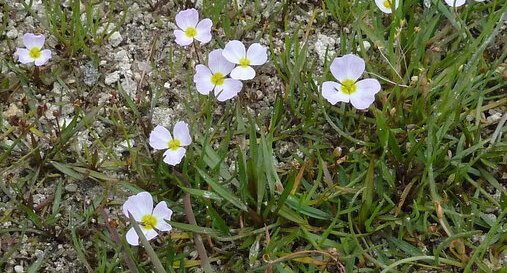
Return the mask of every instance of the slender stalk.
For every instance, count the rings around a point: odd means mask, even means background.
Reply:
[[[389,272],[393,269],[399,265],[406,263],[408,263],[423,260],[434,260],[437,258],[434,256],[417,256],[415,257],[411,257],[400,260],[396,262],[395,262],[382,270],[381,273],[385,273]],[[440,260],[443,263],[459,267],[463,266],[462,265],[462,264],[456,261],[450,259],[440,258]]]
[[[214,272],[214,271],[210,264],[207,254],[207,252],[204,246],[202,238],[199,233],[193,233],[195,246],[201,261],[201,265],[203,269],[206,273],[210,273]],[[184,201],[184,209],[188,223],[192,225],[197,225],[194,213],[192,208],[190,194],[185,192]],[[174,169],[174,172],[178,178],[186,187],[191,188],[190,182],[186,179],[184,175]]]
[[[111,235],[112,240],[119,246],[122,247],[122,255],[125,262],[127,266],[132,273],[139,273],[134,261],[132,259],[127,253],[125,249],[123,249],[120,237],[117,230],[112,226],[110,225],[109,221],[109,217],[104,209],[105,208],[100,208],[99,211],[100,215],[103,217],[105,225]]]
[[[195,52],[197,59],[199,63],[202,63],[200,57],[199,50],[198,52],[198,47],[194,39],[193,44],[194,52]]]
[[[144,234],[139,226],[139,225],[133,217],[131,213],[129,211],[129,217],[130,221],[142,244],[146,250],[147,253],[150,258],[151,262],[153,263],[155,272],[160,273],[166,273],[166,272],[161,263],[158,257],[148,241],[144,235]]]
[[[38,84],[42,83],[42,81],[40,77],[40,68],[39,66],[35,66],[34,71],[33,78],[34,76],[34,82],[36,82]]]

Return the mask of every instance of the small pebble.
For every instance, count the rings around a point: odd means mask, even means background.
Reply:
[[[123,41],[123,37],[121,35],[118,31],[114,31],[109,38],[109,43],[110,43],[112,47],[116,47]]]
[[[100,74],[96,66],[94,66],[92,62],[90,62],[81,67],[81,70],[83,74],[83,81],[87,86],[91,86],[95,85],[98,80],[100,76]]]
[[[20,273],[24,272],[24,267],[20,265],[16,265],[14,268],[14,270],[16,273]]]
[[[18,31],[14,28],[10,30],[6,33],[7,38],[12,39],[14,39],[18,37]]]
[[[69,184],[65,186],[65,190],[68,192],[76,192],[78,187],[77,186],[76,184]]]
[[[120,72],[118,71],[114,71],[114,72],[107,74],[105,78],[105,84],[110,85],[116,82],[120,79]]]

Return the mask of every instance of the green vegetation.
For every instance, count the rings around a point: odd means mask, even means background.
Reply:
[[[96,64],[108,55],[103,49],[113,31],[126,32],[131,1],[71,1],[67,8],[58,1],[43,1],[47,17],[42,19],[29,3],[23,8],[41,22],[38,31],[54,38],[59,48],[51,48],[54,55],[37,82],[35,68],[19,64],[11,56],[17,43],[2,42],[10,51],[1,51],[0,114],[0,225],[9,222],[0,229],[0,272],[13,267],[8,261],[20,259],[17,251],[30,241],[52,241],[73,246],[80,272],[152,272],[154,267],[145,249],[129,247],[124,238],[128,225],[120,206],[133,192],[148,191],[159,201],[166,201],[174,212],[171,223],[173,230],[150,243],[166,272],[195,272],[200,265],[192,234],[201,234],[213,272],[506,272],[507,234],[507,41],[506,27],[507,1],[470,2],[459,8],[451,8],[442,1],[434,0],[428,9],[418,0],[406,0],[390,15],[381,13],[373,1],[249,1],[239,9],[236,1],[204,1],[199,15],[213,19],[213,40],[206,46],[180,48],[173,41],[172,29],[149,37],[146,60],[152,71],[137,80],[137,95],[128,94],[121,84],[87,86],[82,83],[80,66],[88,60]],[[202,61],[212,49],[221,48],[231,39],[265,43],[270,53],[268,63],[258,70],[256,79],[245,82],[239,97],[224,103],[197,93],[192,79],[198,55]],[[318,92],[323,81],[333,79],[328,67],[334,58],[353,52],[366,60],[366,76],[379,79],[383,88],[367,111],[356,110],[348,103],[329,104]],[[189,123],[193,140],[181,164],[173,168],[162,162],[162,154],[149,148],[148,138],[157,106],[183,109],[171,126],[179,119]],[[173,23],[176,12],[187,7],[185,1],[161,1],[149,4],[137,1],[140,8],[134,13],[151,13],[155,27],[168,28],[162,16]],[[337,40],[336,48],[328,48],[323,64],[314,52],[319,33]],[[49,252],[36,259],[24,259],[26,272],[48,272],[45,266]],[[189,193],[197,224],[188,224],[183,199]],[[255,96],[257,90],[273,97],[272,105],[260,107]],[[87,201],[76,200],[66,186],[76,184]],[[13,8],[3,4],[4,21],[0,21],[0,32],[8,28],[5,19]],[[66,104],[74,107],[65,124],[61,115]],[[34,194],[46,192],[46,200],[34,203]],[[12,103],[21,112],[8,116]],[[47,118],[48,106],[54,106],[54,117]],[[106,100],[100,99],[103,93],[111,94]],[[115,148],[125,146],[120,154]]]

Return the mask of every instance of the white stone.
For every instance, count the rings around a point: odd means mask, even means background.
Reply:
[[[110,73],[105,76],[105,84],[110,85],[116,82],[120,79],[120,72],[118,71],[113,71],[115,72]]]
[[[12,39],[16,39],[18,36],[18,31],[14,28],[10,29],[9,32],[8,30],[6,34],[7,38]]]
[[[109,34],[112,30],[116,28],[116,25],[112,23],[108,23],[110,24],[107,24],[107,30],[106,27],[102,26],[98,27],[97,30],[97,34],[102,34],[104,33]]]
[[[171,86],[169,81],[164,83],[164,88],[169,89],[170,89]]]
[[[83,152],[83,147],[90,147],[92,143],[91,142],[89,139],[89,136],[88,131],[84,131],[77,134],[77,139],[70,144],[70,150],[71,148],[74,152],[81,153]]]
[[[33,17],[31,16],[29,16],[25,18],[24,23],[27,25],[32,26],[34,23]]]
[[[336,41],[334,38],[321,34],[317,34],[317,40],[315,43],[315,50],[318,56],[320,61],[323,62],[326,55],[326,51],[328,52],[328,56],[333,55],[335,45]]]
[[[121,85],[123,89],[126,93],[132,97],[134,96],[137,90],[137,82],[133,80],[129,77],[126,77],[123,81],[122,79]]]
[[[65,118],[60,118],[59,120],[59,124],[60,128],[64,128],[68,126],[72,122],[73,118],[74,117],[63,117]]]
[[[489,124],[490,124],[494,123],[498,121],[502,118],[502,114],[499,112],[497,112],[487,117],[487,120]]]
[[[107,93],[101,93],[99,96],[98,101],[99,105],[102,104],[107,103],[112,96],[111,94]]]
[[[123,49],[115,53],[114,59],[119,62],[130,62],[129,59],[128,54],[126,50]]]
[[[123,37],[121,35],[118,31],[114,31],[109,38],[109,43],[112,47],[116,47],[123,41]]]
[[[5,117],[5,118],[9,119],[15,116],[20,116],[24,113],[13,103],[12,102],[9,106],[9,108],[5,111],[3,113]]]
[[[153,114],[152,121],[153,125],[161,125],[167,128],[171,128],[172,125],[173,127],[172,121],[175,116],[175,113],[173,109],[165,107],[155,107],[153,110]]]
[[[127,151],[128,151],[129,147],[133,147],[135,145],[135,141],[134,140],[130,140],[130,144],[128,140],[125,140],[121,142],[117,144],[118,145],[114,147],[114,151],[119,155],[124,152]]]
[[[46,199],[46,196],[42,194],[38,193],[32,196],[33,203],[35,204],[39,204]]]
[[[371,48],[371,43],[367,41],[363,41],[363,46],[366,52],[367,51]],[[358,53],[359,52],[361,51],[361,47],[359,45],[357,48]]]
[[[118,63],[119,70],[120,70],[122,74],[128,77],[132,76],[131,65],[130,60],[128,54],[126,50],[120,50],[115,54],[114,58]]]
[[[17,265],[14,267],[14,271],[17,273],[21,273],[24,272],[24,267],[21,265]]]
[[[145,73],[150,72],[151,72],[152,68],[149,62],[143,61],[139,61],[138,63],[137,61],[137,66],[139,70],[145,72]]]
[[[65,190],[68,192],[72,193],[77,191],[78,187],[76,184],[72,183],[73,184],[69,184],[65,186]]]

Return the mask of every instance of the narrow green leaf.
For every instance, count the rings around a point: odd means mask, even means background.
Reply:
[[[55,215],[59,212],[59,208],[60,208],[62,194],[63,184],[63,180],[60,180],[57,185],[53,201],[52,210],[52,214]]]
[[[300,212],[300,213],[316,219],[328,220],[331,218],[330,214],[321,210],[309,206],[301,203],[301,201],[296,199],[293,195],[289,195],[286,201],[286,204],[290,207],[296,211]]]
[[[80,180],[84,179],[84,176],[75,171],[69,166],[65,164],[54,161],[51,161],[51,164],[58,170],[64,174],[69,176],[75,179]]]
[[[231,192],[221,185],[215,181],[208,175],[202,170],[200,168],[196,168],[201,176],[213,189],[217,194],[238,208],[244,211],[248,210],[246,205],[238,198],[234,196]]]
[[[204,234],[212,236],[212,237],[221,235],[219,234],[221,233],[211,228],[207,228],[194,225],[177,222],[171,221],[167,221],[171,226],[178,229],[187,231],[200,234]]]
[[[194,196],[197,196],[206,199],[212,199],[220,201],[224,200],[223,199],[223,198],[214,192],[204,190],[189,188],[185,187],[181,187],[182,190]]]

